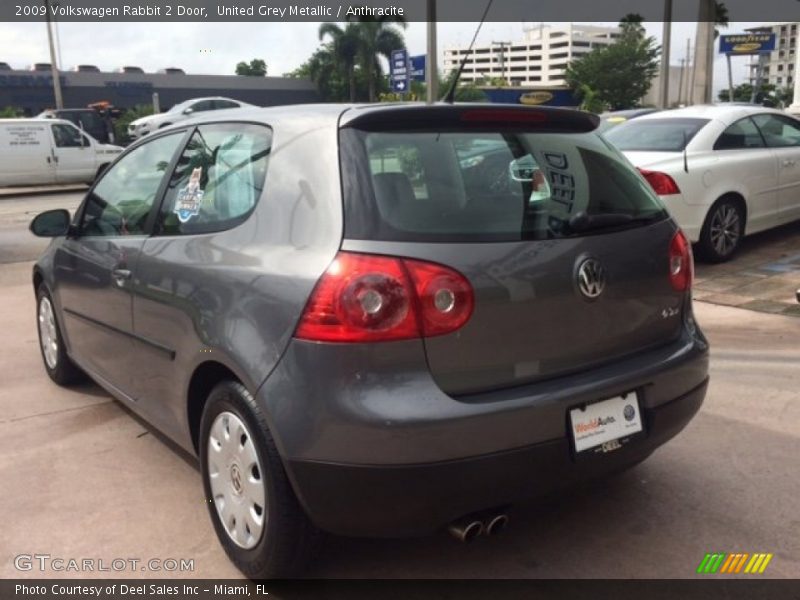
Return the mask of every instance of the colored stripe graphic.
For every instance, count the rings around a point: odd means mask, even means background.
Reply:
[[[696,571],[699,574],[736,574],[740,573],[751,574],[763,574],[774,555],[771,553],[756,553],[752,554],[748,553],[706,553]]]

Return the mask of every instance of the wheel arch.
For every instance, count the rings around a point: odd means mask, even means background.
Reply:
[[[190,378],[187,390],[186,402],[187,420],[191,440],[195,453],[199,455],[199,441],[200,425],[205,404],[210,392],[220,381],[231,380],[246,385],[244,381],[231,369],[221,362],[210,360],[197,365]]]

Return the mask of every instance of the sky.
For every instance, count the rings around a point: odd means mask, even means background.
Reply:
[[[306,60],[319,45],[317,31],[320,23],[200,23],[59,23],[58,28],[62,68],[68,69],[77,64],[93,64],[105,71],[124,65],[137,65],[149,71],[176,66],[195,74],[233,74],[236,63],[262,57],[267,62],[269,75],[281,75],[296,68]],[[5,23],[0,23],[0,61],[7,62],[14,68],[25,68],[35,62],[50,62],[45,23]],[[490,23],[483,25],[477,43],[522,40],[524,28],[539,24],[530,22]],[[439,62],[443,51],[448,45],[468,46],[477,23],[438,23]],[[694,39],[695,23],[673,23],[671,63],[678,66],[686,51],[686,39]],[[408,24],[405,34],[407,46],[411,55],[425,54],[426,23],[414,22]],[[716,54],[714,73],[714,93],[727,86],[727,72],[724,56]],[[748,57],[734,57],[733,74],[735,83],[746,80]],[[733,23],[722,33],[737,33],[761,23]],[[645,23],[646,30],[660,42],[662,23]]]

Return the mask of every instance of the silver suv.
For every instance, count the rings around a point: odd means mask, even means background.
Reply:
[[[93,186],[73,218],[65,210],[42,213],[30,225],[34,233],[55,238],[32,270],[45,371],[60,385],[87,375],[199,459],[212,522],[229,557],[250,578],[297,574],[324,531],[355,536],[422,535],[448,525],[461,540],[496,531],[506,521],[505,508],[516,501],[635,465],[680,431],[700,408],[708,382],[708,346],[693,317],[690,291],[693,273],[690,245],[643,178],[595,132],[595,116],[557,109],[486,106],[369,106],[314,105],[238,111],[164,129],[129,147]]]

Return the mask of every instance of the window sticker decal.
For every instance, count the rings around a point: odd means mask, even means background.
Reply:
[[[188,183],[185,187],[180,189],[176,201],[174,211],[181,223],[186,223],[193,217],[199,214],[204,192],[200,187],[200,182],[202,175],[202,167],[198,167],[193,170]]]

